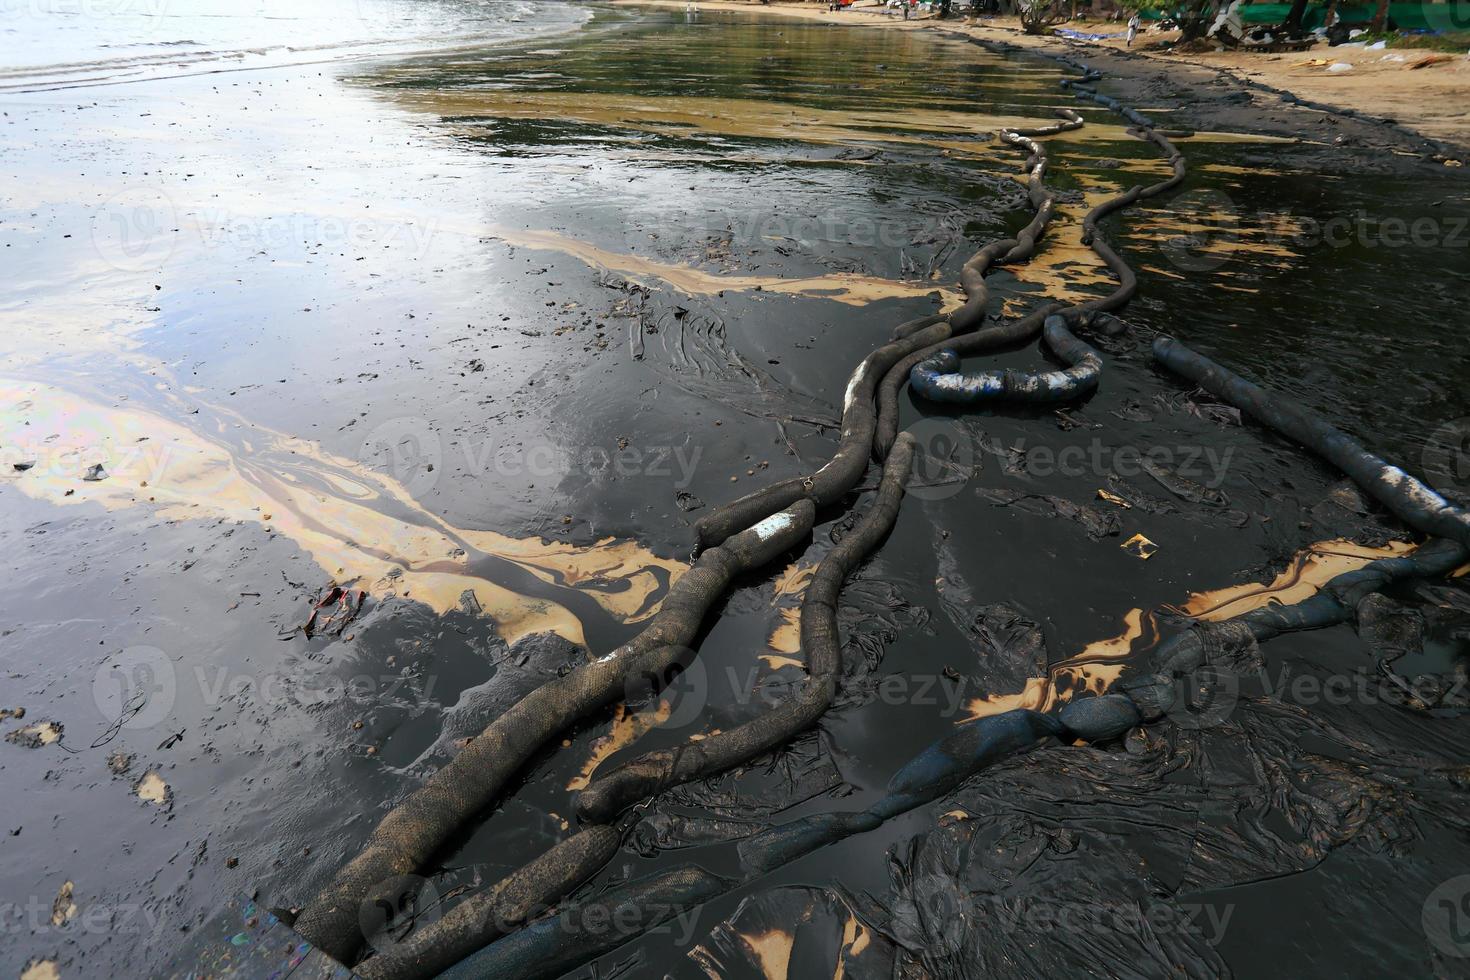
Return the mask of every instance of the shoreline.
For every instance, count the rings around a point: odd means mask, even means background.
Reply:
[[[1244,54],[1233,52],[1174,55],[1140,46],[1126,50],[1117,43],[1028,35],[997,17],[978,24],[959,19],[940,21],[930,18],[902,21],[885,14],[848,10],[836,14],[815,3],[752,3],[745,0],[701,0],[699,10],[766,14],[842,26],[935,32],[994,46],[1086,59],[1100,68],[1129,99],[1165,99],[1198,129],[1227,129],[1296,138],[1360,158],[1363,151],[1387,151],[1399,157],[1418,156],[1434,166],[1458,166],[1470,156],[1470,112],[1453,110],[1470,99],[1470,58],[1463,57],[1419,71],[1373,64],[1384,52],[1334,47],[1329,60],[1356,64],[1354,70],[1340,74],[1303,74],[1302,62],[1325,57],[1326,45],[1293,54]],[[612,6],[684,10],[684,0],[608,0]],[[1427,93],[1416,106],[1406,105],[1405,85]],[[1405,84],[1386,85],[1391,78],[1406,78]]]

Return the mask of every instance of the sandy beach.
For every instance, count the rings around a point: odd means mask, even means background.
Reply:
[[[1398,130],[1392,137],[1364,136],[1371,141],[1400,146],[1415,133],[1443,146],[1420,147],[1428,153],[1456,160],[1470,155],[1470,54],[1447,56],[1419,49],[1379,50],[1356,44],[1329,48],[1324,41],[1306,52],[1283,54],[1232,52],[1173,53],[1162,44],[1178,32],[1144,32],[1130,49],[1120,36],[1101,40],[1077,40],[1058,35],[1046,37],[1024,34],[1015,18],[989,17],[977,22],[961,18],[903,20],[895,15],[862,9],[831,12],[819,3],[753,3],[742,0],[706,0],[699,8],[753,11],[842,25],[878,26],[899,31],[937,31],[1044,51],[1059,52],[1104,66],[1111,77],[1166,76],[1191,92],[1215,93],[1222,78],[1255,95],[1253,104],[1235,104],[1227,117],[1235,124],[1249,124],[1259,116],[1259,125],[1274,132],[1295,131],[1310,139],[1337,137],[1350,114],[1388,122],[1380,131]],[[1122,23],[1081,21],[1060,26],[1086,33],[1122,35]],[[677,0],[613,0],[616,4],[682,9],[687,5]],[[1279,104],[1285,96],[1302,101],[1298,111],[1282,115]],[[1198,110],[1215,119],[1224,118],[1218,108],[1208,108],[1214,97],[1207,95]],[[1410,67],[1428,58],[1433,62],[1418,69]],[[1351,65],[1349,70],[1328,70],[1339,64]]]

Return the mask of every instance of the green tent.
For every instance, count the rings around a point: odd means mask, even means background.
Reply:
[[[1457,4],[1393,3],[1389,5],[1388,18],[1396,29],[1419,31],[1440,29],[1449,24],[1470,26],[1470,3],[1461,2]],[[1289,3],[1246,3],[1240,9],[1243,22],[1249,25],[1270,25],[1283,23],[1290,9]],[[1349,25],[1368,25],[1377,7],[1372,1],[1350,4],[1339,2],[1337,10],[1341,23]],[[1308,7],[1301,24],[1306,31],[1323,26],[1328,4],[1322,0],[1314,0]],[[1151,10],[1143,15],[1149,19],[1156,19],[1162,15]],[[1426,16],[1427,8],[1433,16]]]

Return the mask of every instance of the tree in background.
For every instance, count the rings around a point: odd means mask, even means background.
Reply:
[[[1142,12],[1151,12],[1173,21],[1181,31],[1180,42],[1187,42],[1203,36],[1222,6],[1221,0],[1137,0],[1127,6]]]
[[[1368,28],[1370,32],[1375,34],[1384,32],[1387,27],[1387,22],[1389,6],[1389,0],[1379,0],[1371,22]]]
[[[1308,4],[1308,0],[1292,0],[1292,4],[1282,26],[1288,34],[1301,34],[1303,20]]]
[[[1022,26],[1026,34],[1043,34],[1047,28],[1066,22],[1069,18],[1064,0],[1018,0],[1017,7]]]

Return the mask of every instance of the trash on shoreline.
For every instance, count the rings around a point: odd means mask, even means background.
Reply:
[[[311,639],[317,632],[339,636],[361,611],[367,594],[362,590],[349,590],[333,584],[322,598],[315,603],[308,619],[301,629],[305,636]],[[322,609],[331,608],[330,612],[324,621],[318,622]]]
[[[1159,550],[1159,546],[1139,533],[1137,533],[1122,544],[1121,548],[1131,555],[1142,560],[1147,560]]]
[[[1018,491],[1005,488],[979,488],[976,495],[999,506],[1017,505],[1019,510],[1036,515],[1069,520],[1081,526],[1091,540],[1097,541],[1105,537],[1118,535],[1121,531],[1121,525],[1116,515],[1109,511],[1103,511],[1056,496]]]
[[[1437,64],[1445,63],[1454,60],[1453,56],[1446,54],[1429,54],[1413,62],[1408,63],[1405,67],[1409,70],[1416,70],[1428,67]]]

